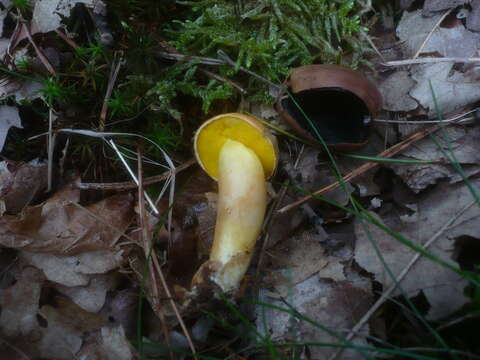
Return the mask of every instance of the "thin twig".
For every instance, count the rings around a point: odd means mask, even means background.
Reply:
[[[80,48],[74,41],[61,31],[58,29],[53,30],[69,45],[74,49],[77,50]]]
[[[301,205],[316,196],[319,196],[324,194],[339,187],[343,182],[346,183],[363,174],[367,171],[378,166],[379,162],[368,162],[344,176],[342,182],[338,181],[320,189],[278,210],[279,213],[284,213]],[[418,131],[406,139],[394,145],[376,156],[380,158],[390,158],[406,149],[408,147],[413,143],[425,137],[429,134],[439,129],[440,125],[435,125],[426,129]],[[455,123],[451,122],[444,125],[447,126]]]
[[[382,65],[387,66],[400,66],[416,64],[437,63],[443,62],[466,63],[475,63],[480,62],[480,57],[461,58],[459,57],[426,57],[422,58],[391,61],[382,63]]]
[[[437,28],[438,28],[445,18],[452,12],[454,8],[451,8],[443,14],[437,22],[433,27],[413,57],[413,59],[415,59],[419,56]]]
[[[402,120],[398,120],[376,119],[373,120],[380,123],[397,124],[407,124],[411,125],[432,124],[442,124],[452,122],[456,122],[457,124],[462,123],[468,122],[476,119],[473,117],[468,117],[464,118],[465,116],[475,112],[480,109],[479,107],[474,109],[466,112],[462,114],[456,116],[449,119],[441,120],[420,120],[416,121]]]
[[[120,70],[120,68],[123,62],[122,56],[119,52],[115,52],[115,59],[112,65],[106,92],[101,111],[100,115],[99,126],[99,130],[104,131],[107,114],[108,108],[108,102],[110,99],[114,86]]]
[[[386,61],[385,57],[383,55],[376,46],[368,34],[362,31],[361,30],[361,35],[365,38],[372,48],[381,59],[384,63]]]
[[[32,45],[33,46],[36,53],[39,58],[48,71],[52,76],[56,77],[56,73],[53,67],[48,59],[43,53],[40,48],[36,45],[35,41],[34,41],[30,32],[29,25],[28,25],[24,22],[23,21],[23,26],[24,28],[29,41]]]
[[[390,296],[421,256],[421,253],[417,252],[401,272],[398,276],[394,284],[391,285],[365,314],[350,331],[348,335],[345,337],[345,341],[350,341],[361,329],[368,321],[370,318]],[[433,235],[430,239],[426,241],[422,247],[425,250],[444,234],[448,230],[452,227],[457,220],[470,208],[476,203],[476,199],[462,209]],[[339,349],[327,360],[334,360],[342,353],[343,349]]]
[[[236,82],[227,78],[223,77],[218,74],[212,72],[205,69],[200,69],[200,71],[204,73],[206,75],[220,82],[226,83],[235,88],[243,95],[247,95],[245,94],[249,93]]]
[[[52,190],[53,170],[53,154],[55,146],[56,134],[53,134],[53,123],[54,119],[53,118],[54,116],[52,108],[50,106],[49,111],[49,118],[48,139],[47,143],[48,143],[48,152],[47,183],[47,192],[50,192]]]
[[[119,151],[117,146],[115,142],[111,139],[106,142],[111,145],[114,150],[129,174],[133,180],[137,185],[139,184],[137,176],[134,173],[125,159],[122,153]],[[152,210],[157,216],[160,214],[154,203],[148,194],[144,191],[143,193],[149,205]]]
[[[186,326],[179,312],[168,286],[164,277],[163,272],[156,256],[154,250],[152,250],[152,255],[154,266],[155,266],[160,277],[161,283],[174,311],[177,318],[191,350],[192,352],[192,356],[197,360],[196,350],[190,335]]]
[[[171,360],[175,359],[171,345],[171,341],[164,313],[160,306],[159,299],[160,299],[160,295],[156,279],[154,268],[148,256],[157,256],[153,251],[153,245],[150,238],[149,222],[145,208],[145,202],[143,184],[143,177],[142,156],[141,149],[138,147],[137,155],[138,177],[139,211],[139,215],[143,246],[148,264],[152,286],[153,294],[153,306],[156,310],[156,312],[159,316],[162,329],[169,354]]]
[[[136,189],[138,186],[135,182],[118,182],[114,183],[78,183],[73,185],[82,190],[100,190],[104,191],[108,190],[121,191]],[[167,171],[162,174],[149,177],[145,178],[143,182],[144,186],[149,185],[167,180],[174,173],[176,174],[187,169],[191,166],[196,163],[196,159],[191,159],[183,164],[176,167],[173,172],[171,170]]]

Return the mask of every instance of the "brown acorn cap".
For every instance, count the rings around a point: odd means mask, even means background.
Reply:
[[[304,93],[310,90],[314,90],[325,91],[330,89],[345,94],[352,94],[363,103],[371,118],[375,117],[380,112],[382,105],[382,97],[377,87],[365,76],[361,73],[345,67],[336,65],[309,65],[296,68],[292,71],[287,80],[282,91],[277,99],[276,108],[281,116],[295,131],[312,144],[318,146],[319,143],[316,137],[303,126],[300,121],[293,116],[284,106],[282,102],[288,98],[287,89],[294,94]],[[342,151],[351,151],[356,150],[367,144],[367,137],[366,137],[358,142],[337,142],[329,145],[330,148]],[[367,131],[369,127],[367,124],[365,127]],[[321,107],[321,103],[317,105]]]

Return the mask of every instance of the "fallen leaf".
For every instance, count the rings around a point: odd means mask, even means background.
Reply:
[[[109,293],[106,303],[101,312],[105,319],[108,319],[108,324],[113,327],[122,326],[127,336],[132,338],[135,334],[137,329],[137,318],[138,314],[137,309],[139,302],[139,291],[131,288],[125,289]]]
[[[63,256],[44,253],[37,253],[22,251],[20,255],[21,258],[43,271],[48,280],[70,287],[77,286],[87,286],[91,278],[87,275],[98,274],[104,274],[111,270],[119,267],[123,261],[122,256],[122,251],[115,252],[111,251],[95,251],[79,254],[75,256]]]
[[[477,149],[477,145],[480,138],[480,127],[470,128],[450,127],[444,129],[444,132],[438,131],[434,135],[440,145],[440,149],[431,138],[426,138],[419,141],[413,146],[405,150],[402,154],[402,158],[413,160],[428,161],[446,159],[442,150],[449,154],[449,149],[451,149],[456,160],[462,165],[467,176],[472,176],[480,172],[480,155]],[[393,164],[390,166],[394,171],[413,191],[417,193],[436,183],[442,179],[449,179],[451,183],[463,180],[456,170],[447,162],[445,165],[441,164]]]
[[[319,151],[310,147],[306,147],[301,157],[294,175],[299,187],[306,192],[316,191],[323,186],[331,185],[329,184],[336,182],[337,179],[330,168],[327,166],[323,166],[329,161],[322,158],[322,153]],[[346,205],[349,201],[350,194],[353,190],[353,187],[347,183],[346,185],[347,191],[340,187],[324,194],[324,197],[341,205]]]
[[[411,221],[391,213],[383,219],[389,227],[420,246],[435,235],[441,228],[467,205],[472,202],[472,194],[464,184],[457,184],[451,185],[442,183],[420,198],[417,203],[418,221]],[[408,296],[414,296],[423,291],[431,306],[428,315],[429,319],[436,320],[443,318],[460,308],[469,299],[463,294],[467,282],[463,277],[448,269],[428,259],[422,257],[416,263],[401,283],[401,287]],[[478,234],[480,217],[480,207],[472,206],[448,229],[437,240],[428,250],[434,255],[451,264],[456,265],[453,259],[454,239],[463,235]],[[366,226],[372,239],[378,247],[386,263],[395,276],[399,274],[414,255],[415,251],[409,248],[368,222]],[[360,266],[375,275],[375,279],[383,284],[385,288],[390,286],[393,282],[377,255],[362,224],[357,218],[355,228],[357,239],[355,250],[355,259]],[[472,180],[473,187],[479,190],[480,180]],[[401,291],[397,289],[393,295],[400,295]]]
[[[3,148],[8,134],[9,129],[12,127],[23,128],[20,117],[18,112],[18,108],[14,106],[0,105],[0,152]]]
[[[472,0],[425,0],[422,13],[426,16],[430,16],[435,13],[441,11],[442,11],[469,3]]]
[[[294,237],[290,237],[285,241],[276,245],[275,248],[269,251],[270,256],[273,260],[273,266],[277,271],[270,270],[268,275],[265,281],[273,285],[276,291],[283,296],[287,296],[289,288],[305,280],[317,273],[329,263],[324,248],[320,245],[320,241],[324,239],[318,236],[315,232],[307,230]]]
[[[3,334],[8,337],[24,337],[31,336],[34,331],[38,328],[37,313],[39,304],[41,288],[43,277],[40,271],[32,267],[27,267],[23,269],[20,277],[14,285],[4,290],[0,294],[0,303],[1,307],[0,320],[0,328]]]
[[[437,53],[445,57],[470,57],[475,55],[479,47],[480,34],[475,33],[468,30],[461,24],[451,28],[437,27],[422,49],[420,54],[431,53]],[[439,20],[443,14],[439,14],[428,18],[422,16],[421,10],[410,12],[404,12],[402,17],[397,27],[397,36],[404,44],[404,52],[407,57],[412,57],[418,50]]]
[[[441,113],[449,113],[475,102],[480,99],[480,84],[471,82],[469,78],[464,74],[457,71],[452,72],[453,63],[437,63],[433,64],[418,65],[412,72],[412,77],[418,84],[410,91],[410,95],[418,101],[424,108],[428,110],[430,115],[435,115],[437,111],[435,106],[433,94],[435,96]]]
[[[82,3],[88,6],[94,6],[94,0],[37,0],[33,11],[32,20],[32,28],[31,30],[32,34],[39,33],[46,33],[59,28],[64,18],[68,18],[73,7],[78,3]]]
[[[83,334],[101,328],[102,324],[101,318],[94,314],[88,313],[69,301],[57,297],[57,308],[50,305],[43,305],[39,312],[40,316],[46,320],[47,324],[45,328],[41,328],[43,335],[38,346],[41,357],[51,359],[72,360],[81,348],[83,342],[82,338]]]
[[[472,1],[471,2],[471,7],[472,9],[469,15],[467,16],[466,21],[466,27],[470,30],[478,32],[480,31],[480,1],[478,0],[474,0]]]
[[[19,212],[46,189],[47,185],[47,163],[34,159],[28,163],[8,161],[4,161],[0,163],[0,201],[4,202],[6,211],[11,214],[15,214]]]
[[[130,344],[126,338],[125,333],[122,326],[114,328],[109,328],[105,327],[101,329],[102,350],[104,351],[105,359],[110,360],[129,360],[133,359],[133,352],[132,348]]]
[[[392,74],[383,81],[380,86],[379,89],[383,97],[383,109],[390,111],[403,111],[405,112],[413,110],[418,107],[418,103],[413,98],[408,95],[409,91],[413,88],[416,83],[410,76],[408,72],[403,70],[401,71],[397,71]]]
[[[64,255],[73,255],[88,251],[112,249],[117,241],[123,234],[134,218],[134,200],[131,194],[118,194],[83,208],[71,203],[77,201],[78,191],[67,186],[64,190],[58,193],[41,205],[29,207],[21,214],[17,216],[5,216],[0,219],[0,244],[9,247],[30,251]]]
[[[94,275],[89,277],[89,283],[85,286],[81,286],[71,287],[59,284],[55,286],[58,291],[71,299],[76,304],[86,311],[93,313],[98,313],[104,304],[107,292],[111,289],[114,281],[113,277],[109,275]]]
[[[374,297],[368,287],[354,285],[349,281],[343,281],[334,283],[330,280],[321,280],[318,274],[292,287],[286,300],[291,307],[308,319],[321,325],[332,331],[337,332],[341,329],[347,329],[352,328],[368,309]],[[267,334],[275,339],[282,339],[293,342],[339,343],[338,338],[319,327],[298,319],[285,312],[278,311],[266,306],[259,305],[256,310],[257,314],[257,327],[261,333]],[[336,347],[324,347],[308,346],[310,354],[312,359],[326,359],[336,351]],[[351,341],[355,344],[367,346],[368,325]],[[259,294],[263,300],[273,305],[288,309],[287,305],[279,300],[265,298],[267,291],[263,291]],[[343,352],[339,359],[358,359],[360,355],[354,350],[348,350]],[[342,340],[345,335],[340,333]]]

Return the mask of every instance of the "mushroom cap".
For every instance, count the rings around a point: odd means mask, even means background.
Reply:
[[[239,113],[226,113],[214,117],[208,120],[197,130],[194,140],[194,150],[197,161],[207,174],[215,180],[218,180],[218,164],[220,151],[225,142],[229,139],[242,143],[256,154],[263,166],[265,177],[268,178],[274,174],[278,160],[278,151],[276,139],[260,121],[253,116]]]

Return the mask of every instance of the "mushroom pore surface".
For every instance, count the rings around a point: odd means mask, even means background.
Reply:
[[[276,161],[276,155],[273,143],[266,136],[263,130],[243,119],[232,116],[225,116],[210,122],[206,123],[199,133],[196,142],[196,147],[197,155],[207,173],[213,178],[218,179],[219,173],[218,169],[219,165],[219,153],[225,143],[228,139],[236,141],[244,145],[255,153],[263,166],[265,176],[268,177],[274,172]]]

